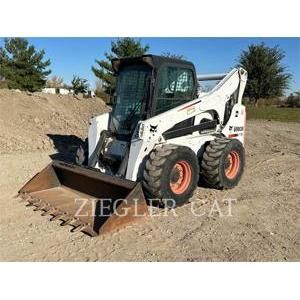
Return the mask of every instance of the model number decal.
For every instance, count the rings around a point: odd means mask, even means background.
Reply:
[[[234,128],[234,132],[243,131],[244,129],[244,127],[242,126],[235,126]]]

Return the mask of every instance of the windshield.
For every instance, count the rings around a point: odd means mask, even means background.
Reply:
[[[143,66],[127,66],[121,70],[118,76],[116,94],[116,100],[112,114],[112,120],[115,131],[121,134],[129,134],[136,125],[139,120],[143,117],[145,110],[146,100],[147,94],[148,78],[150,78],[151,70],[149,67]]]

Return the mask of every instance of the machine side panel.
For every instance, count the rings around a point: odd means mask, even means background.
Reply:
[[[102,131],[108,129],[109,117],[110,113],[105,113],[103,114],[95,117],[90,120],[90,125],[88,131],[88,152],[89,158],[95,149],[99,139]]]

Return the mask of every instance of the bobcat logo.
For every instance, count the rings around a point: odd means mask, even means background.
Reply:
[[[157,129],[158,125],[155,126],[151,125],[150,126],[150,132],[152,133],[156,133],[157,131]]]

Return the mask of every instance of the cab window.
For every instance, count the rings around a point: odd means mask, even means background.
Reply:
[[[159,114],[180,105],[192,100],[194,83],[193,73],[191,69],[185,68],[176,67],[168,66],[164,66],[161,71],[159,78],[157,98],[156,114]]]

